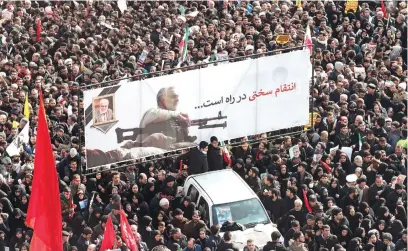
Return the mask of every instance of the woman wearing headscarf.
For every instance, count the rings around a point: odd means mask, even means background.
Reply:
[[[368,239],[367,244],[371,244],[375,246],[375,250],[377,251],[381,251],[385,250],[385,246],[383,242],[380,240],[379,239],[377,235],[379,231],[373,230],[369,232],[367,236],[368,236]]]
[[[373,217],[375,216],[374,212],[369,206],[367,202],[361,202],[359,209],[359,210],[363,215],[365,218],[367,215],[371,215],[369,216]]]
[[[407,216],[406,211],[404,207],[405,206],[399,205],[396,207],[395,214],[395,218],[396,220],[400,220],[402,223],[405,229],[407,226]]]
[[[131,203],[133,196],[137,194],[140,194],[138,185],[136,184],[132,184],[130,187],[132,188],[127,192],[126,193],[126,198],[127,202]]]
[[[340,157],[339,162],[342,168],[346,173],[347,174],[345,175],[354,173],[354,170],[352,170],[352,165],[350,160],[346,153],[342,152],[340,155]]]
[[[12,188],[12,193],[11,191],[9,199],[13,206],[14,208],[19,207],[20,203],[20,201],[19,197],[24,193],[23,188],[20,188],[22,187],[18,185],[13,187]]]
[[[374,224],[375,225],[371,228],[377,230],[379,233],[379,237],[382,238],[382,234],[385,232],[386,228],[385,229],[386,225],[386,224],[384,220],[379,220]]]
[[[135,193],[129,202],[133,212],[135,212],[138,218],[142,218],[147,215],[149,215],[149,208],[148,204],[144,201],[144,197],[142,194],[138,193]]]
[[[355,237],[359,238],[361,241],[361,243],[366,243],[366,233],[364,228],[362,227],[357,227],[359,228],[355,229],[354,236]]]
[[[129,202],[125,202],[123,206],[124,210],[127,215],[127,219],[129,220],[133,220],[137,222],[138,220],[138,218],[135,212],[135,210],[133,210],[131,204]]]
[[[154,242],[154,236],[152,236],[153,232],[152,219],[150,216],[145,216],[139,220],[139,224],[138,231],[141,236],[143,241],[148,245],[149,249],[155,248],[152,246]]]
[[[339,204],[341,199],[340,196],[340,190],[341,188],[337,178],[333,178],[331,182],[329,187],[328,188],[329,197],[335,198],[336,204]]]
[[[151,200],[155,197],[155,186],[153,182],[148,182],[144,187],[142,193],[142,194],[144,197],[145,202],[150,205]]]
[[[23,230],[21,228],[17,228],[14,235],[11,237],[9,246],[11,251],[12,250],[20,249],[20,248],[25,241],[24,235],[23,234]]]
[[[345,170],[343,168],[341,163],[338,163],[336,168],[335,168],[333,173],[333,177],[337,178],[339,185],[344,186],[346,183],[346,175],[347,177]],[[343,159],[344,159],[344,156],[340,157]]]
[[[97,207],[91,210],[92,211],[87,222],[87,226],[93,229],[94,227],[98,225],[100,221],[103,214],[103,213],[102,209]]]
[[[10,230],[9,234],[10,236],[14,235],[17,231],[17,229],[21,229],[23,230],[27,229],[26,225],[25,224],[26,214],[22,212],[19,208],[15,208],[12,214],[13,215],[10,215],[8,219]]]
[[[402,232],[404,229],[402,222],[399,220],[394,220],[388,230],[388,231],[393,237],[393,242],[395,243],[401,238],[402,234]]]
[[[375,245],[374,245],[370,243],[366,244],[364,247],[364,251],[375,251],[376,249],[375,250]]]
[[[365,233],[369,233],[368,232],[371,228],[372,224],[370,219],[365,218],[365,220],[364,218],[360,225],[360,227],[364,229]]]
[[[389,225],[390,227],[393,216],[389,211],[389,209],[385,206],[380,206],[380,207],[377,214],[377,221],[380,220],[384,220],[387,228]]]
[[[362,251],[361,239],[357,237],[355,237],[351,239],[347,247],[347,251]]]
[[[340,226],[341,233],[337,236],[339,242],[342,246],[343,248],[347,248],[352,237],[352,234],[350,230],[346,225],[344,225]]]
[[[76,205],[75,210],[75,212],[80,212],[84,217],[86,220],[88,217],[89,210],[88,205],[89,203],[88,198],[85,194],[85,192],[81,189],[79,189],[73,199],[74,205]]]
[[[19,208],[25,213],[27,213],[28,209],[29,202],[30,196],[27,194],[25,194],[19,197],[20,201],[19,205],[18,209]]]
[[[350,205],[346,207],[344,212],[344,216],[348,218],[349,224],[350,229],[353,231],[360,225],[360,216],[362,221],[362,217],[361,213],[357,214],[357,213],[354,206]]]

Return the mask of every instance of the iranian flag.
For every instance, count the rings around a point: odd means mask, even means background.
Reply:
[[[309,52],[311,56],[312,54],[312,40],[310,27],[311,26],[307,25],[306,31],[304,39],[304,45],[306,46],[305,49],[307,49]]]
[[[180,41],[179,45],[179,49],[181,60],[182,61],[184,61],[187,55],[187,47],[189,35],[189,29],[187,26],[185,32],[183,39]]]

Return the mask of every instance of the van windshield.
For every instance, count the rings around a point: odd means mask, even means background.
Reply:
[[[241,224],[247,227],[252,227],[258,224],[266,224],[270,222],[270,221],[263,208],[259,200],[255,198],[248,200],[235,202],[216,205],[212,206],[213,224],[217,224],[221,225],[227,221],[233,221]]]

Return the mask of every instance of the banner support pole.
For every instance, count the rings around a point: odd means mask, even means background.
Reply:
[[[315,76],[314,77],[315,60],[313,56],[312,58],[312,76],[311,93],[310,91],[311,99],[311,110],[312,108],[311,114],[312,118],[311,119],[311,125],[313,129],[314,127],[314,94]],[[312,45],[312,54],[314,50],[314,48],[313,43]]]

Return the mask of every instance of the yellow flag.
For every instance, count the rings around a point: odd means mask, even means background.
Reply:
[[[28,120],[30,116],[30,112],[28,100],[28,92],[25,97],[24,111],[24,115]]]
[[[13,121],[12,124],[13,129],[14,128],[18,128],[19,124],[17,121]]]
[[[302,7],[302,0],[296,0],[296,6],[301,7]]]

